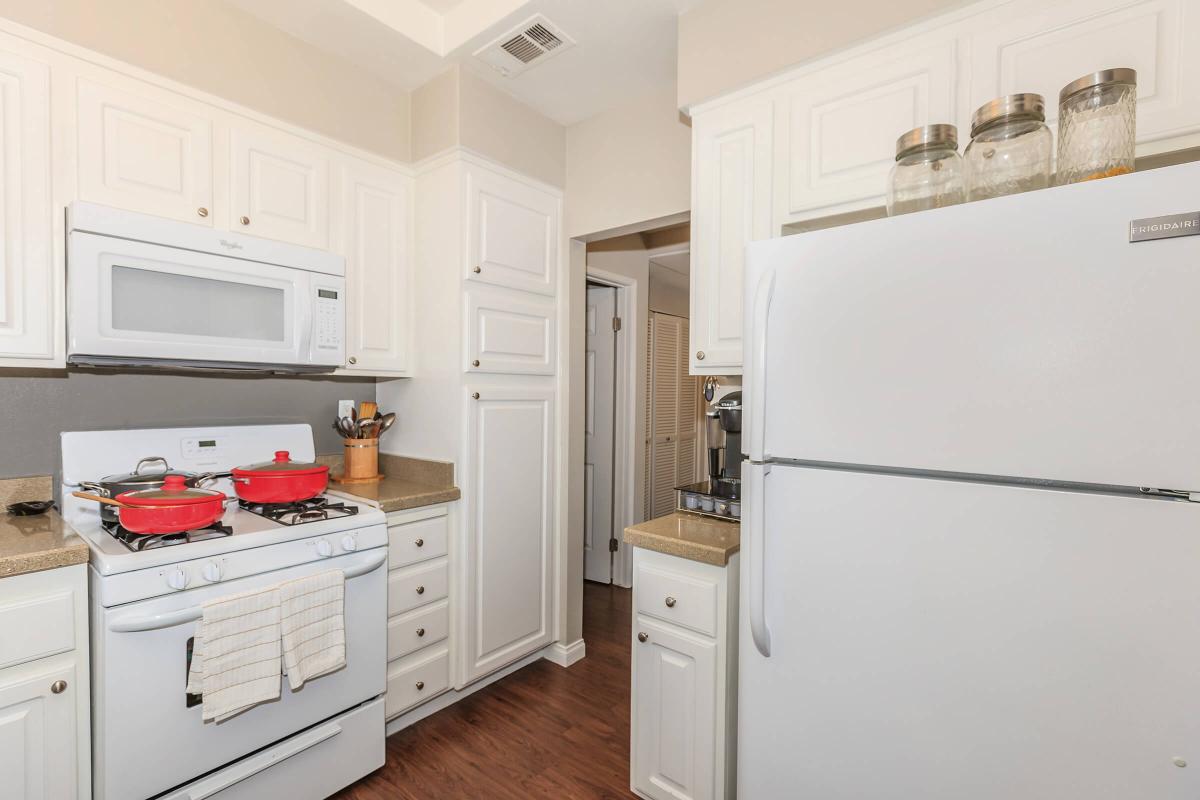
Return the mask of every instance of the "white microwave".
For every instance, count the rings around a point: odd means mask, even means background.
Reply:
[[[329,372],[342,365],[345,357],[345,259],[331,253],[77,201],[67,208],[67,362],[72,365],[166,367],[281,372]]]

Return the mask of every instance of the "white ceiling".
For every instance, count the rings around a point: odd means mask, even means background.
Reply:
[[[676,66],[676,27],[678,15],[698,5],[702,0],[439,0],[226,0],[233,5],[325,51],[338,55],[405,92],[417,88],[455,62],[559,123],[568,126],[615,106],[627,99],[674,83]],[[473,52],[539,11],[576,41],[576,46],[512,78],[505,78],[472,56]],[[421,15],[397,13],[404,7],[421,7]]]

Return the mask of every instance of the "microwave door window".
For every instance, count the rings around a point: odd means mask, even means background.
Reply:
[[[115,331],[162,334],[185,337],[208,337],[239,340],[267,345],[285,345],[288,339],[286,312],[289,297],[283,288],[113,265],[111,272],[112,326]]]

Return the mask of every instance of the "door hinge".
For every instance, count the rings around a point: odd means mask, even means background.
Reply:
[[[620,317],[613,317],[612,324],[614,332],[619,332],[622,328],[622,321]]]
[[[610,538],[609,543],[609,551],[614,553],[618,552],[619,544],[618,540],[615,538]]]

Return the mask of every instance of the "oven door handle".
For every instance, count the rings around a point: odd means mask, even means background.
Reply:
[[[139,632],[166,628],[192,621],[199,620],[202,616],[202,607],[196,606],[157,614],[132,616],[119,618],[109,624],[109,630],[115,632]],[[362,563],[344,570],[344,579],[349,580],[372,572],[384,563],[388,557],[387,548],[380,548],[380,551]]]

